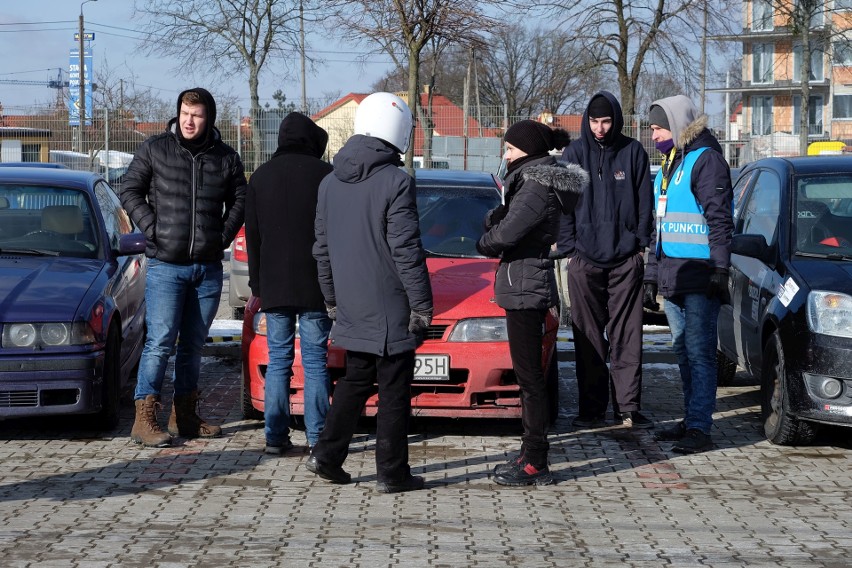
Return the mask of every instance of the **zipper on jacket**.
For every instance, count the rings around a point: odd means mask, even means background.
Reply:
[[[194,155],[187,149],[182,146],[178,142],[178,147],[190,154],[192,170],[191,177],[191,217],[190,221],[191,225],[191,229],[188,254],[191,262],[193,258],[193,252],[196,232],[196,208],[197,186],[197,177],[196,173],[197,169],[197,165],[196,158],[199,158],[205,154],[210,148],[204,150],[196,155]]]

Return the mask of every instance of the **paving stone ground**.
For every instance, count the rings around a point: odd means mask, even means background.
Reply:
[[[412,471],[427,478],[426,490],[389,496],[375,493],[374,421],[364,419],[345,466],[353,475],[353,484],[341,486],[324,483],[305,469],[304,432],[294,431],[295,450],[281,458],[264,455],[262,422],[242,420],[239,407],[239,361],[232,357],[205,356],[202,372],[203,414],[224,424],[225,436],[204,442],[179,439],[172,449],[145,449],[128,441],[133,414],[130,391],[125,394],[119,428],[105,433],[75,430],[70,419],[0,422],[0,567],[80,567],[299,566],[317,567],[598,566],[804,566],[847,567],[852,542],[852,431],[827,429],[811,447],[778,447],[767,443],[760,432],[758,386],[741,373],[733,386],[719,389],[713,450],[693,457],[671,453],[670,444],[654,442],[650,433],[613,426],[597,430],[574,430],[569,423],[577,411],[574,363],[561,356],[561,414],[551,435],[551,463],[557,484],[538,488],[507,488],[494,484],[489,470],[519,447],[519,424],[513,421],[415,419],[410,438]],[[644,409],[659,425],[680,418],[682,396],[676,367],[669,362],[645,365]],[[171,396],[167,388],[161,420],[165,423]],[[659,334],[645,339],[656,344]]]

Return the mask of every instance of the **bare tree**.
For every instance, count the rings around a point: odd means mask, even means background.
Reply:
[[[408,101],[419,117],[424,113],[419,99],[420,85],[420,70],[423,53],[431,47],[436,54],[447,44],[457,44],[475,46],[482,45],[482,31],[499,27],[499,22],[484,13],[489,4],[496,4],[498,0],[339,0],[340,8],[333,24],[347,30],[348,38],[355,42],[368,41],[376,45],[378,50],[389,55],[398,69],[408,68]],[[406,152],[405,163],[409,169],[413,164],[413,146]]]
[[[261,73],[274,55],[280,55],[286,50],[299,49],[300,6],[308,14],[316,13],[322,3],[315,0],[136,0],[135,13],[145,18],[147,31],[143,46],[144,50],[176,56],[181,62],[179,68],[186,71],[209,70],[220,75],[230,73],[247,74],[252,118],[258,117],[261,109],[258,92]],[[252,128],[254,147],[260,149],[261,139],[258,128]],[[254,152],[256,168],[261,152]]]
[[[799,70],[799,76],[795,78],[800,84],[799,125],[799,154],[807,155],[810,130],[809,126],[811,81],[815,79],[814,65],[824,65],[828,48],[834,43],[836,48],[847,48],[851,45],[847,35],[849,25],[846,19],[843,26],[835,26],[832,11],[826,9],[826,0],[764,0],[771,10],[767,12],[767,17],[775,17],[774,32],[791,33],[794,44],[801,47],[801,56]],[[781,65],[783,61],[779,57],[774,64]],[[780,19],[781,25],[777,25]]]
[[[697,80],[695,55],[690,50],[705,32],[701,23],[707,10],[709,32],[731,21],[732,10],[727,4],[727,0],[657,0],[650,2],[639,0],[537,0],[534,5],[565,24],[564,28],[572,30],[576,39],[591,53],[597,55],[599,64],[614,69],[620,91],[621,102],[625,115],[635,115],[637,91],[641,74],[649,69],[671,74],[680,79],[685,88]]]
[[[543,111],[559,113],[569,109],[582,107],[590,94],[597,88],[601,73],[594,55],[579,48],[578,44],[572,42],[573,33],[544,29],[528,29],[519,24],[493,33],[490,49],[485,52],[480,67],[482,101],[488,105],[506,105],[508,117],[527,117]]]

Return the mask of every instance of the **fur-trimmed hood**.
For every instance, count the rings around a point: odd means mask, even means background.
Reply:
[[[650,107],[658,106],[663,109],[666,115],[674,144],[677,148],[682,149],[696,139],[707,126],[708,118],[705,114],[700,114],[691,100],[682,94],[655,100]]]
[[[579,195],[581,195],[590,182],[590,176],[583,168],[576,164],[568,163],[558,163],[558,165],[535,165],[523,169],[521,173],[524,180],[532,181],[555,190],[564,214],[567,203],[575,203]]]

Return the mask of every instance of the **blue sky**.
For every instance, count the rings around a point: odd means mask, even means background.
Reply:
[[[186,87],[205,86],[214,93],[235,96],[242,107],[249,107],[247,79],[239,77],[226,81],[209,77],[188,75],[175,70],[175,61],[156,55],[146,57],[140,53],[135,30],[142,26],[131,21],[133,0],[99,0],[87,2],[83,8],[87,32],[95,32],[95,40],[92,44],[95,70],[106,61],[116,75],[136,76],[137,84],[154,88],[161,98],[170,100]],[[78,28],[81,0],[0,0],[0,53],[4,54],[0,72],[0,80],[45,81],[56,78],[58,68],[68,71],[69,49],[75,46],[74,35]],[[329,39],[308,37],[308,53],[312,47],[326,62],[306,78],[308,98],[319,98],[331,93],[364,92],[391,67],[387,57],[371,57],[372,62],[362,66],[354,62],[353,51],[366,49],[334,45]],[[0,83],[0,101],[9,112],[13,108],[54,101],[55,91],[45,86],[23,86]],[[261,78],[261,98],[272,103],[271,94],[280,87],[289,100],[298,103],[301,97],[301,86],[298,78],[285,79],[281,73],[281,64],[274,61],[267,65],[271,73]]]

